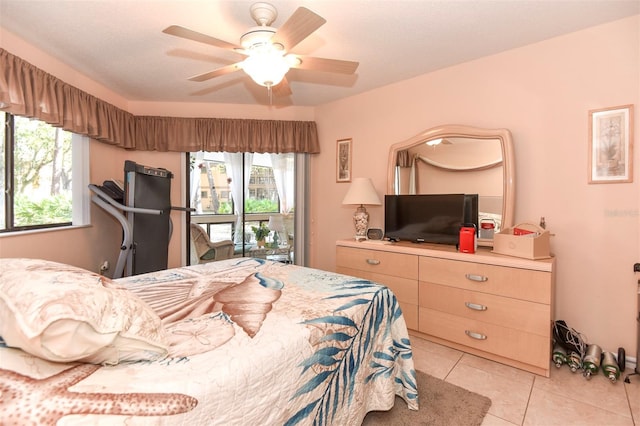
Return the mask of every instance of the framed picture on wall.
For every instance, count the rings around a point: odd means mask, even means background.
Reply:
[[[589,111],[589,183],[625,183],[632,182],[633,178],[632,172],[633,148],[633,104]]]
[[[336,182],[351,182],[351,166],[352,144],[352,139],[343,139],[337,140],[336,151]]]

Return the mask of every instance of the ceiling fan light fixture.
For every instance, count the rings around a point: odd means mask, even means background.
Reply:
[[[289,70],[290,66],[286,59],[285,59],[281,50],[274,49],[269,46],[262,46],[263,47],[251,51],[249,57],[242,62],[242,69],[258,84],[267,87],[275,86],[281,82],[285,75]]]

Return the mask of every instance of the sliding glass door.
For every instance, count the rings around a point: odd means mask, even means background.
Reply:
[[[233,252],[235,257],[258,257],[288,263],[303,264],[295,259],[300,252],[296,243],[296,233],[300,228],[301,221],[296,218],[297,205],[296,190],[300,174],[298,170],[302,163],[303,155],[295,154],[197,152],[191,153],[189,161],[190,206],[194,209],[190,216],[190,221],[200,226],[208,237],[212,247],[221,242],[230,240],[233,244]],[[197,253],[191,240],[191,264],[203,262],[202,253]]]

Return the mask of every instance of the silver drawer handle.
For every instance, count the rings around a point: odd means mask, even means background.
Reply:
[[[469,331],[470,330],[465,330],[465,334],[470,337],[474,339],[481,340],[486,340],[487,338],[487,336],[483,334],[475,332]]]
[[[465,277],[470,280],[473,281],[480,282],[484,282],[488,281],[488,277],[482,275],[472,274],[465,274]]]
[[[465,306],[470,309],[478,311],[485,311],[487,310],[487,306],[479,304],[472,303],[470,302],[465,302]]]
[[[376,265],[380,264],[380,261],[375,259],[366,259],[366,262],[371,265]]]

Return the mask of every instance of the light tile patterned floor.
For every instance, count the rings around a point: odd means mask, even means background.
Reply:
[[[552,365],[550,378],[543,377],[427,341],[416,336],[411,336],[415,365],[417,369],[456,385],[489,397],[493,401],[482,426],[563,426],[640,425],[640,375],[630,377],[631,384],[624,383],[623,378],[633,371],[628,369],[618,382],[612,383],[601,373],[587,381],[580,372],[572,373],[566,365],[559,369]]]

